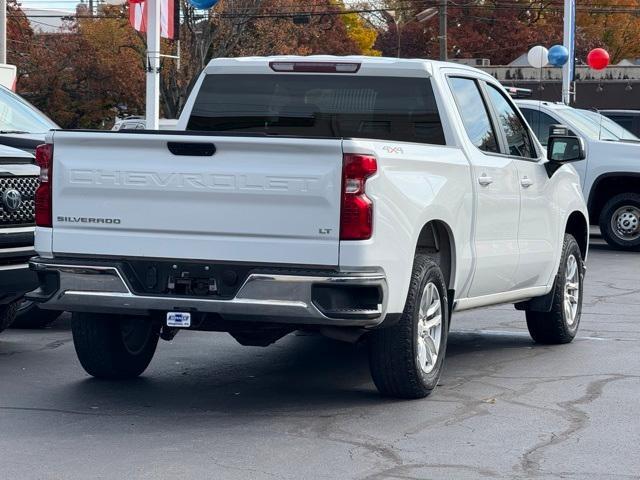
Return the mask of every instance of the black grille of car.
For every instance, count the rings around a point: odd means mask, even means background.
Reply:
[[[2,176],[0,179],[0,226],[26,226],[34,224],[35,204],[35,192],[38,186],[39,180],[37,176]],[[8,208],[5,193],[11,190],[16,190],[20,193],[21,199],[18,207],[14,209]]]

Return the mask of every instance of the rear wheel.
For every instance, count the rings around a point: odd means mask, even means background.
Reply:
[[[78,313],[74,313],[72,317],[72,329],[74,344],[79,361],[88,374],[98,378],[113,379],[124,379],[137,377],[145,371],[154,355],[159,337],[160,325],[150,318],[132,316]]]
[[[611,198],[605,205],[602,210],[599,221],[602,235],[606,242],[613,247],[626,250],[640,250],[640,194],[634,193],[622,193]]]
[[[45,310],[41,309],[33,302],[27,300],[23,300],[19,302],[16,319],[12,325],[13,328],[36,329],[45,328],[59,318],[63,312],[51,310]]]
[[[396,325],[372,332],[369,341],[369,358],[372,377],[377,388],[384,395],[402,398],[418,398],[427,397],[436,386],[443,368],[447,341],[449,317],[446,285],[438,265],[426,255],[418,254],[415,258],[409,293],[403,314]]]
[[[526,317],[528,329],[535,342],[546,344],[561,344],[571,342],[577,333],[581,316],[583,290],[584,266],[580,249],[573,236],[566,233],[559,271],[554,284],[552,307],[549,312],[526,311]]]
[[[17,310],[18,304],[17,302],[12,302],[12,303],[0,306],[0,332],[1,332],[10,326],[13,322],[15,318]]]

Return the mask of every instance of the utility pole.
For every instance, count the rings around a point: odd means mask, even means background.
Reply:
[[[441,61],[446,61],[448,48],[447,43],[447,0],[440,0],[439,13],[439,57]]]
[[[160,90],[159,86],[160,76],[160,33],[161,25],[160,4],[161,0],[146,0],[148,9],[147,26],[147,58],[146,93],[146,129],[157,130],[159,127],[159,100]]]
[[[6,0],[0,0],[0,64],[6,64],[7,58],[7,50],[6,46],[7,34],[7,13],[6,8],[7,10]]]

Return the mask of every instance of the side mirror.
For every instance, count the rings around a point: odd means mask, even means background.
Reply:
[[[547,151],[547,159],[552,162],[557,162],[562,163],[583,160],[586,158],[586,154],[583,140],[579,137],[571,136],[550,136],[548,140]]]

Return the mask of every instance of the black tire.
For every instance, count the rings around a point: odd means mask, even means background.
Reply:
[[[634,193],[621,193],[611,198],[604,206],[600,214],[599,223],[602,236],[609,245],[617,249],[635,251],[640,250],[640,194]],[[623,213],[626,217],[620,217]],[[617,223],[619,218],[620,224]],[[615,228],[619,225],[620,228]]]
[[[427,397],[437,385],[443,368],[447,342],[449,319],[447,291],[443,276],[438,265],[426,255],[417,254],[414,263],[409,291],[403,314],[396,325],[371,332],[369,339],[369,359],[371,372],[374,383],[382,395],[410,399]],[[441,323],[440,330],[435,332],[439,340],[436,361],[431,363],[431,371],[425,371],[418,358],[421,341],[418,337],[420,332],[419,322],[420,304],[428,288],[431,289],[433,284],[439,294]],[[433,305],[437,304],[435,299]]]
[[[125,379],[134,378],[140,375],[146,370],[154,355],[158,341],[160,325],[147,317],[124,316],[86,313],[73,313],[72,318],[72,331],[75,349],[79,360],[86,372],[94,377],[106,379]]]
[[[14,322],[16,315],[18,303],[17,302],[13,302],[5,305],[0,305],[0,332],[1,332],[10,326]]]
[[[527,326],[531,336],[535,342],[543,344],[561,344],[570,343],[576,336],[579,326],[581,315],[583,295],[584,265],[580,249],[574,237],[569,234],[565,234],[563,249],[558,273],[554,282],[552,307],[549,312],[526,311]],[[580,281],[577,288],[578,296],[575,308],[575,315],[568,313],[565,307],[565,294],[567,286],[567,276],[571,273],[567,266],[572,256],[576,261],[577,277]]]
[[[16,318],[12,325],[12,328],[31,329],[41,329],[48,326],[60,317],[63,312],[59,311],[40,309],[37,304],[26,300],[21,300],[19,304]]]

